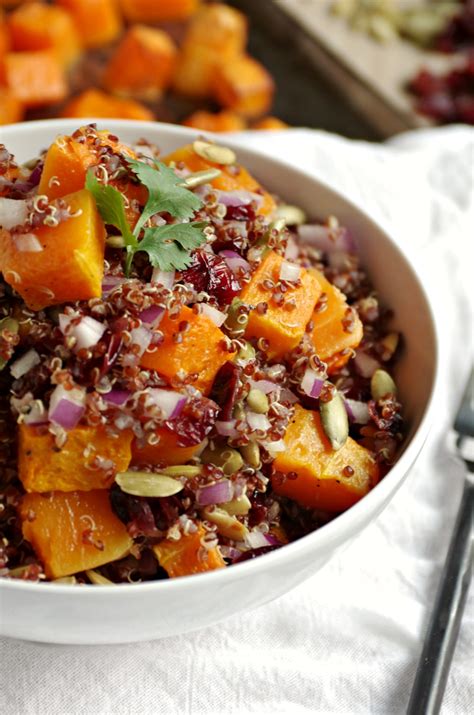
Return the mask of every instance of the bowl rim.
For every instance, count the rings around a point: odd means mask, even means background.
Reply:
[[[83,118],[77,119],[48,119],[0,126],[0,140],[4,142],[4,133],[18,137],[32,134],[36,130],[56,130],[58,134],[71,132],[82,126],[93,123],[115,132],[120,137],[120,129],[137,130],[139,136],[146,136],[148,131],[155,135],[154,141],[159,142],[159,136],[191,140],[204,136],[225,144],[271,164],[274,168],[292,172],[305,181],[310,180],[336,198],[343,200],[351,211],[362,216],[392,247],[400,256],[411,273],[425,301],[433,338],[433,377],[430,395],[417,428],[400,457],[374,489],[348,509],[320,528],[261,557],[236,564],[237,570],[226,568],[175,578],[144,582],[104,585],[99,588],[92,584],[81,584],[79,589],[53,582],[32,582],[16,579],[0,578],[0,587],[30,593],[57,594],[84,594],[84,598],[117,597],[121,594],[140,593],[144,591],[163,590],[168,592],[187,588],[196,582],[196,576],[210,586],[222,579],[245,578],[264,566],[270,569],[280,561],[289,560],[299,552],[314,549],[323,550],[338,539],[338,535],[346,529],[350,530],[350,523],[370,509],[372,503],[383,502],[386,495],[391,492],[395,494],[397,482],[401,484],[416,460],[427,439],[437,406],[437,400],[440,387],[440,330],[434,314],[434,300],[431,295],[430,282],[425,277],[425,270],[409,248],[400,246],[385,228],[364,209],[359,208],[348,195],[325,181],[316,170],[312,171],[297,167],[286,160],[275,158],[252,147],[246,146],[244,137],[218,134],[161,122]],[[358,535],[369,524],[365,524],[357,530]]]

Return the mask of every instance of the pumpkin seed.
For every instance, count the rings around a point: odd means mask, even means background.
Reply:
[[[190,478],[200,475],[202,471],[202,467],[198,465],[174,465],[162,469],[161,473],[165,475],[174,477],[179,476]]]
[[[114,585],[114,583],[95,570],[86,570],[85,572],[88,578],[92,584],[97,585]]]
[[[246,341],[244,346],[237,352],[236,360],[241,361],[247,361],[255,359],[256,353],[254,347],[250,343]]]
[[[370,32],[373,37],[380,42],[385,43],[393,41],[398,36],[398,32],[392,23],[385,17],[383,15],[375,14],[370,19]]]
[[[323,428],[334,450],[338,450],[343,447],[347,439],[349,432],[349,426],[347,413],[342,396],[337,391],[333,398],[327,402],[320,402],[320,412]]]
[[[258,444],[254,441],[250,441],[248,444],[241,447],[240,451],[246,463],[248,463],[251,467],[258,468],[261,464],[260,453],[260,449]]]
[[[106,239],[106,243],[108,247],[113,248],[124,248],[125,244],[124,240],[122,236],[108,236]]]
[[[198,140],[193,143],[193,149],[197,155],[206,160],[215,163],[223,165],[233,165],[236,161],[236,156],[234,151],[227,147],[209,143],[201,140]]]
[[[396,395],[397,391],[396,385],[392,378],[385,370],[377,369],[373,374],[371,380],[371,393],[372,397],[376,402],[388,394]]]
[[[382,356],[382,360],[388,360],[392,357],[396,350],[398,346],[399,340],[399,333],[393,332],[388,334],[381,340],[381,344],[387,354]]]
[[[232,417],[237,420],[240,421],[244,420],[246,416],[246,413],[242,402],[236,402],[235,406],[234,407]]]
[[[205,449],[201,456],[202,463],[210,463],[222,468],[223,472],[228,476],[233,474],[243,467],[243,459],[241,454],[236,450],[225,446],[224,448],[212,450],[208,448]]]
[[[241,300],[234,298],[228,310],[228,314],[226,319],[225,324],[231,333],[237,333],[241,334],[247,327],[249,316],[247,311],[241,308],[246,305]]]
[[[220,507],[224,510],[230,515],[246,515],[252,507],[251,503],[248,497],[244,494],[228,502],[220,505]]]
[[[252,388],[249,392],[246,399],[247,404],[250,409],[254,412],[261,414],[266,414],[269,410],[269,403],[268,398],[265,393],[258,389]]]
[[[13,334],[18,334],[19,329],[19,325],[18,321],[10,317],[6,317],[0,320],[0,334],[5,330]],[[0,371],[4,369],[8,361],[0,357]]]
[[[204,518],[217,526],[217,530],[222,536],[236,541],[240,541],[244,540],[248,533],[248,529],[245,525],[238,521],[235,516],[231,515],[224,510],[216,507],[212,508],[207,507],[202,511]]]
[[[181,185],[185,188],[192,189],[205,184],[212,181],[218,177],[222,173],[220,169],[214,168],[209,169],[195,172],[185,177]]]
[[[284,226],[291,226],[304,224],[306,221],[306,215],[302,209],[296,206],[290,205],[282,205],[277,208],[275,215],[277,219],[284,221]]]
[[[8,575],[11,577],[17,578],[21,578],[25,572],[29,569],[29,565],[23,565],[25,566],[20,566],[9,570]]]
[[[77,580],[75,576],[67,576],[56,579],[55,578],[52,582],[64,585],[72,585],[77,584]]]
[[[183,488],[183,484],[177,480],[170,477],[165,474],[157,473],[151,473],[136,471],[128,471],[117,474],[115,480],[122,490],[127,493],[135,496],[152,497],[167,497],[179,493]]]

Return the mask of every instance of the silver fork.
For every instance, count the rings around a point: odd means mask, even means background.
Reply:
[[[466,463],[466,474],[463,492],[450,544],[418,666],[406,715],[434,715],[439,713],[454,652],[462,616],[472,575],[473,542],[474,480],[474,369],[473,369],[454,423],[455,443],[458,455]]]

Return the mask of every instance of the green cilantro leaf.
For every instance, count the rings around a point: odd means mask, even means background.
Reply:
[[[109,185],[104,185],[99,182],[92,171],[88,171],[85,186],[93,195],[99,212],[104,222],[104,223],[112,225],[120,230],[127,249],[136,249],[138,241],[131,231],[126,217],[124,201],[123,195],[116,189]]]
[[[161,162],[155,161],[155,168],[139,160],[128,160],[128,164],[143,185],[147,187],[149,196],[142,214],[135,227],[134,232],[137,237],[149,218],[159,212],[168,212],[174,217],[180,219],[190,218],[202,205],[201,200],[190,190],[181,186],[182,180],[174,171]]]
[[[139,244],[137,250],[146,252],[153,267],[157,267],[164,271],[182,270],[190,266],[192,262],[190,251],[200,246],[206,240],[201,228],[206,224],[198,223],[184,223],[182,224],[172,224],[145,229],[143,238]]]

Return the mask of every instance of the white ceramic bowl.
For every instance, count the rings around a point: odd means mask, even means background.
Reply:
[[[224,138],[225,143],[237,146],[239,159],[266,186],[289,202],[302,206],[312,219],[333,214],[354,231],[359,243],[363,263],[384,301],[395,310],[394,325],[403,333],[406,347],[395,373],[409,429],[403,452],[395,465],[379,485],[357,504],[318,531],[266,555],[229,568],[200,575],[134,585],[77,587],[50,583],[40,584],[0,579],[0,609],[1,633],[15,638],[54,643],[98,644],[140,641],[174,635],[207,626],[238,612],[263,604],[285,593],[313,574],[379,515],[402,484],[426,438],[434,411],[433,400],[438,371],[438,347],[436,330],[429,302],[411,261],[374,221],[344,197],[299,169],[238,146]],[[21,161],[33,158],[59,134],[70,133],[81,123],[76,120],[54,120],[0,127],[0,141]],[[143,136],[156,143],[166,152],[195,138],[196,131],[163,124],[102,120],[100,124],[130,144]]]

